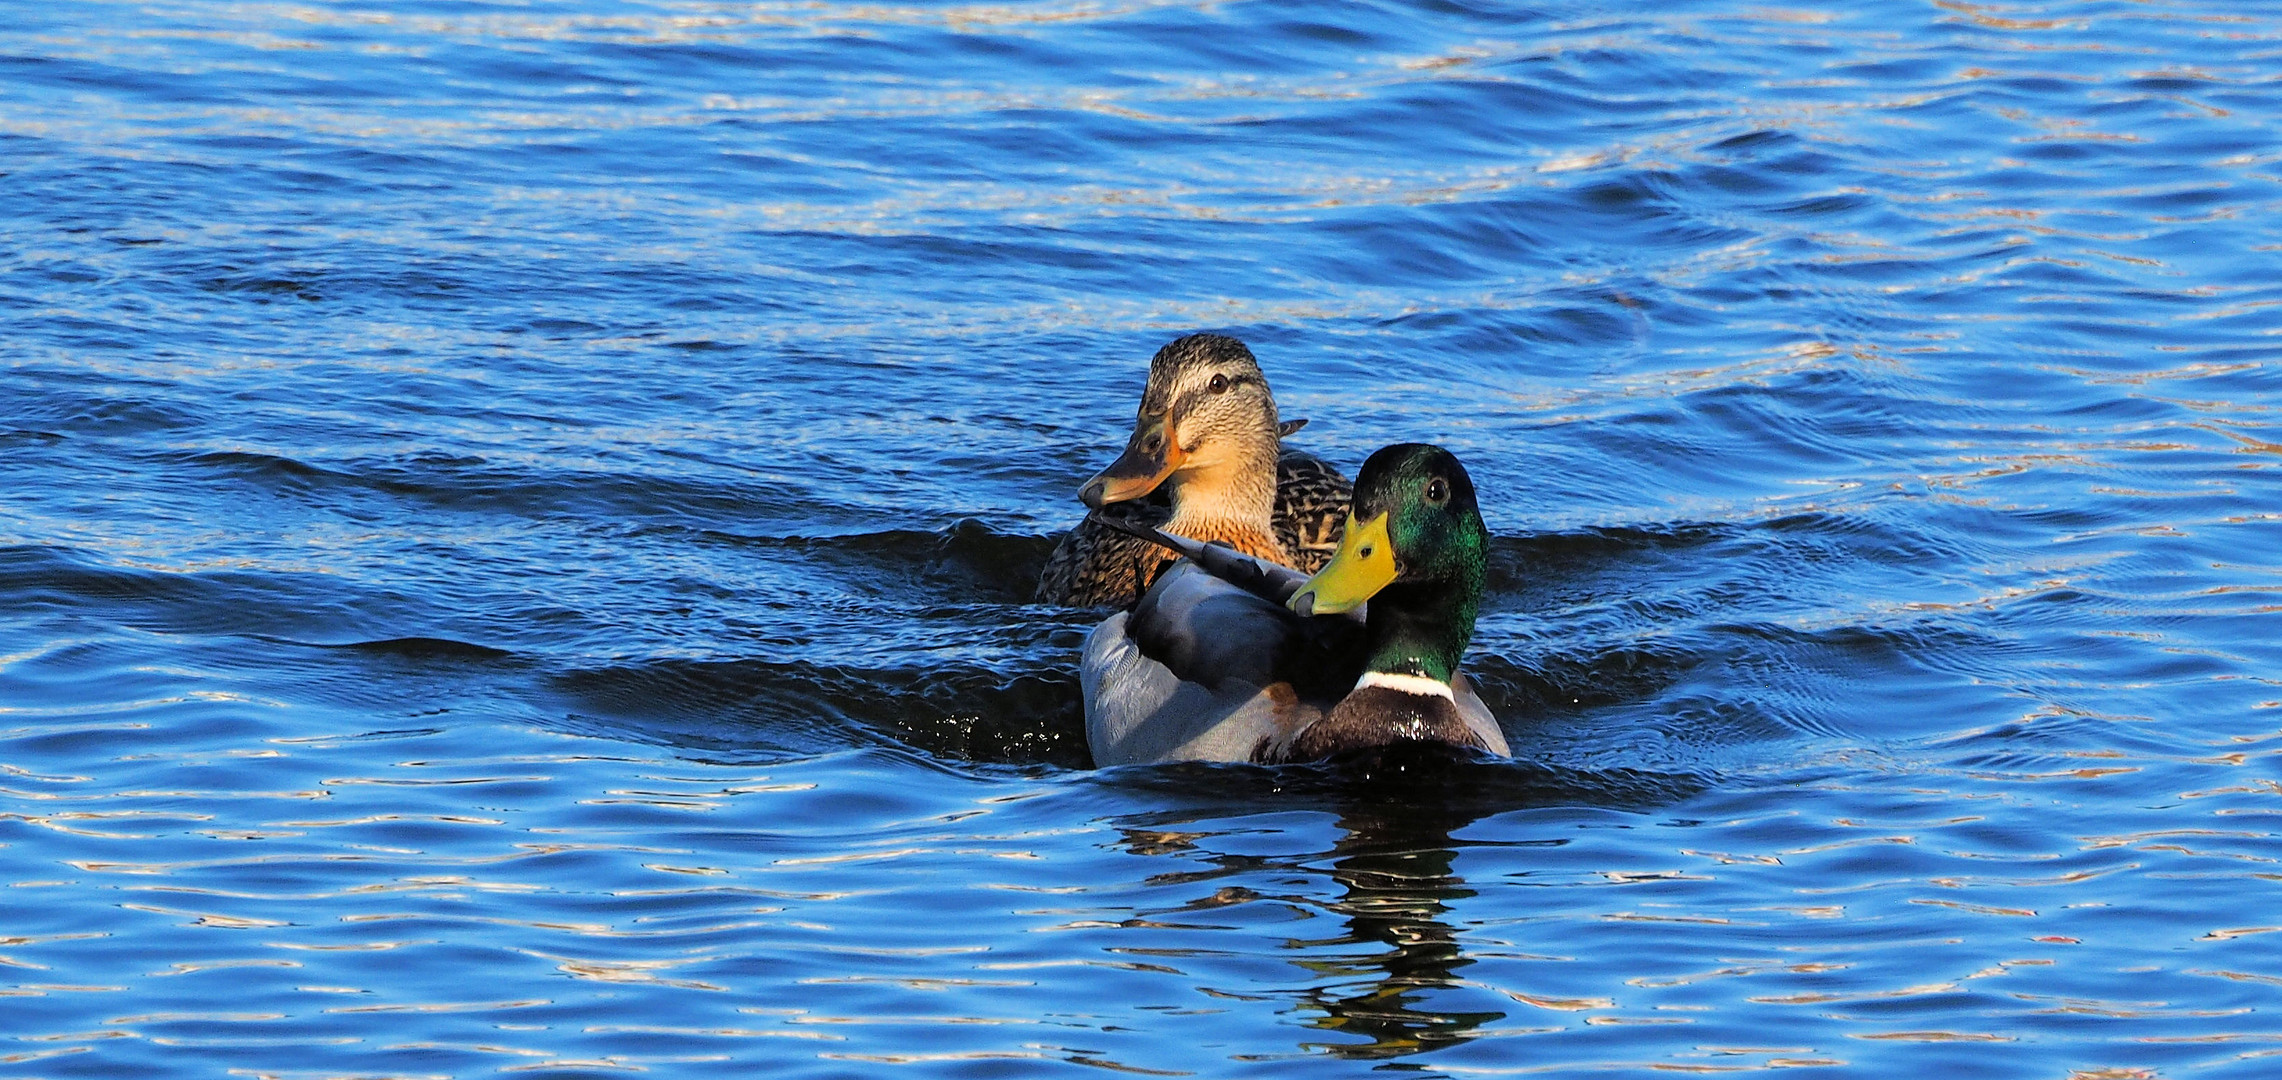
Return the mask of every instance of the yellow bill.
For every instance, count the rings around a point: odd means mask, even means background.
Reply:
[[[1384,511],[1366,524],[1358,524],[1350,512],[1339,547],[1328,564],[1305,582],[1286,604],[1289,609],[1303,616],[1344,613],[1362,605],[1397,577],[1397,565],[1389,535],[1389,515]]]

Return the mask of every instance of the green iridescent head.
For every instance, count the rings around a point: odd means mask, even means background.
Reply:
[[[1343,613],[1368,601],[1374,651],[1371,671],[1426,675],[1447,682],[1471,637],[1485,575],[1488,538],[1470,477],[1454,455],[1436,445],[1398,444],[1374,452],[1358,473],[1344,534],[1334,558],[1290,599],[1289,608],[1302,615]]]

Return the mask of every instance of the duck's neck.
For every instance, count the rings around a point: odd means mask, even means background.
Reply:
[[[1269,439],[1264,448],[1242,448],[1177,472],[1168,480],[1174,515],[1165,527],[1167,531],[1204,542],[1222,541],[1242,552],[1288,566],[1292,559],[1274,534],[1273,517],[1277,473],[1274,441]]]
[[[1480,585],[1470,589],[1455,581],[1395,582],[1372,596],[1367,607],[1367,636],[1371,650],[1365,665],[1365,682],[1377,676],[1381,684],[1396,685],[1407,679],[1428,680],[1449,687],[1477,620]]]

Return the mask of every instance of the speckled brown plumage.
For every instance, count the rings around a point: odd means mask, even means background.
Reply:
[[[1323,459],[1287,447],[1279,452],[1274,524],[1278,539],[1292,557],[1292,567],[1311,574],[1330,560],[1341,539],[1352,493],[1351,481]]]
[[[1088,520],[1066,533],[1053,551],[1040,578],[1035,602],[1083,607],[1129,606],[1175,557],[1166,549]],[[1278,539],[1292,556],[1294,568],[1311,573],[1321,568],[1331,557],[1340,539],[1351,494],[1351,482],[1329,463],[1313,455],[1286,447],[1279,451],[1273,525]],[[1099,512],[1161,527],[1172,515],[1171,505],[1161,491],[1143,499],[1106,506]],[[1284,425],[1295,431],[1302,421]]]

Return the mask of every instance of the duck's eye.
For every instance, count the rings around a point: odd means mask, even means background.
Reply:
[[[1431,479],[1426,489],[1425,496],[1428,502],[1439,505],[1447,501],[1449,493],[1447,484],[1440,476]]]
[[[1208,392],[1215,394],[1220,394],[1225,392],[1229,384],[1227,377],[1221,374],[1215,374],[1211,379],[1208,385]]]

